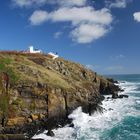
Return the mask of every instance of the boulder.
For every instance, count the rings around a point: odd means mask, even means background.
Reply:
[[[49,131],[45,134],[48,136],[52,136],[51,137],[55,136],[54,132],[51,130],[47,130]]]
[[[112,97],[113,99],[117,99],[118,98],[118,94],[113,94]]]
[[[119,98],[128,98],[130,96],[122,94],[117,97]]]

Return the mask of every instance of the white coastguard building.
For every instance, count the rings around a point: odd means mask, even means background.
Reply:
[[[50,52],[48,54],[49,57],[50,55],[53,60],[59,57],[60,56],[56,53],[57,54]]]
[[[29,53],[42,53],[42,51],[40,50],[36,50],[35,48],[35,51],[33,46],[29,46]]]
[[[35,49],[35,51],[33,46],[29,46],[29,50],[26,52],[35,54],[38,53],[42,53],[42,50],[39,50]],[[59,55],[57,53],[49,52],[47,55],[53,59],[53,60],[59,57]]]

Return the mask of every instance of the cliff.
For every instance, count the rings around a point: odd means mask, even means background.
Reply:
[[[119,89],[111,80],[106,79],[103,77],[90,70],[86,69],[83,65],[64,60],[63,58],[59,58],[55,60],[53,60],[48,56],[40,54],[26,54],[14,52],[0,52],[0,133],[3,134],[15,133],[21,134],[26,133],[31,135],[35,133],[35,130],[30,131],[30,127],[33,126],[39,122],[43,122],[44,127],[49,127],[49,124],[46,124],[47,120],[61,120],[61,118],[65,118],[75,109],[80,106],[82,106],[85,112],[91,113],[98,109],[99,104],[104,97],[101,95],[111,94],[114,96],[116,96]],[[37,124],[40,128],[41,125]],[[26,130],[24,129],[26,125]]]

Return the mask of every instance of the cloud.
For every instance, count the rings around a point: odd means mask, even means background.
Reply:
[[[81,24],[81,25],[74,29],[71,33],[72,39],[77,42],[80,43],[84,44],[85,43],[90,43],[95,40],[98,39],[106,34],[108,31],[104,26],[96,24]]]
[[[55,4],[61,6],[81,6],[85,5],[87,0],[12,0],[13,4],[20,7],[27,7],[38,6],[42,6],[46,4]]]
[[[36,6],[40,6],[46,4],[47,2],[47,0],[12,0],[12,1],[15,6],[24,7]]]
[[[140,12],[135,12],[133,15],[135,21],[140,22]]]
[[[68,8],[64,7],[66,8],[61,8],[51,13],[50,12],[51,18],[51,20],[55,22],[63,22],[67,21],[72,22],[73,26],[74,25],[81,23],[88,23],[86,22],[91,23],[104,24],[106,25],[111,23],[112,21],[112,16],[109,10],[105,8],[104,8],[100,10],[96,10],[92,7],[88,6],[89,7],[76,7]]]
[[[127,4],[133,1],[131,0],[115,0],[115,2],[113,2],[110,0],[106,0],[105,2],[107,7],[112,8],[126,8]]]
[[[57,32],[54,34],[54,38],[57,39],[64,33],[62,32]]]
[[[85,5],[87,0],[57,0],[57,4],[61,5],[62,6],[81,6]]]
[[[78,43],[84,44],[86,43],[90,43],[106,35],[110,30],[111,24],[113,20],[113,18],[111,14],[111,11],[106,8],[103,8],[99,10],[97,10],[90,6],[87,6],[87,0],[12,0],[12,1],[16,6],[23,7],[43,6],[46,4],[50,4],[57,5],[57,9],[49,12],[44,10],[35,10],[29,18],[30,24],[34,26],[37,26],[42,24],[48,21],[50,21],[54,23],[59,22],[70,22],[72,27],[70,32],[69,33],[72,40]],[[60,36],[57,33],[54,37],[56,38]]]
[[[47,12],[46,11],[38,10],[36,12],[35,10],[29,19],[30,23],[31,21],[31,25],[39,25],[43,23],[47,20],[48,20],[49,16]]]
[[[88,6],[86,7],[66,7],[60,8],[56,10],[49,13],[46,11],[35,11],[31,16],[29,19],[32,25],[39,25],[49,20],[53,22],[70,22],[72,25],[73,29],[70,34],[73,40],[79,43],[90,43],[95,40],[98,39],[103,36],[110,30],[110,26],[113,20],[113,18],[109,10],[105,8],[103,8],[99,10],[96,10],[92,7]]]

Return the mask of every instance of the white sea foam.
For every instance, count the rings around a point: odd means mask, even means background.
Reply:
[[[140,83],[136,82],[130,82],[124,81],[120,81],[118,85],[123,89],[124,89],[124,92],[122,92],[123,94],[126,93],[134,92],[140,87]]]
[[[42,138],[45,140],[78,140],[82,139],[89,140],[99,140],[100,138],[100,136],[105,130],[113,128],[119,122],[126,116],[140,116],[140,112],[134,108],[134,105],[140,103],[139,98],[140,97],[136,97],[132,96],[128,98],[126,98],[113,100],[111,99],[104,99],[102,107],[106,109],[105,110],[103,114],[98,113],[98,112],[90,116],[87,114],[83,113],[81,107],[77,108],[73,113],[69,115],[70,116],[68,117],[73,119],[74,128],[73,128],[66,126],[65,127],[53,130],[53,131],[55,134],[55,136],[53,137],[46,136],[45,134],[35,135],[34,138]],[[124,82],[120,82],[119,85],[126,90],[122,93],[125,94],[130,93],[138,89],[138,86],[140,86],[140,83]],[[43,132],[46,133],[47,131]],[[106,98],[108,97],[107,95]]]

